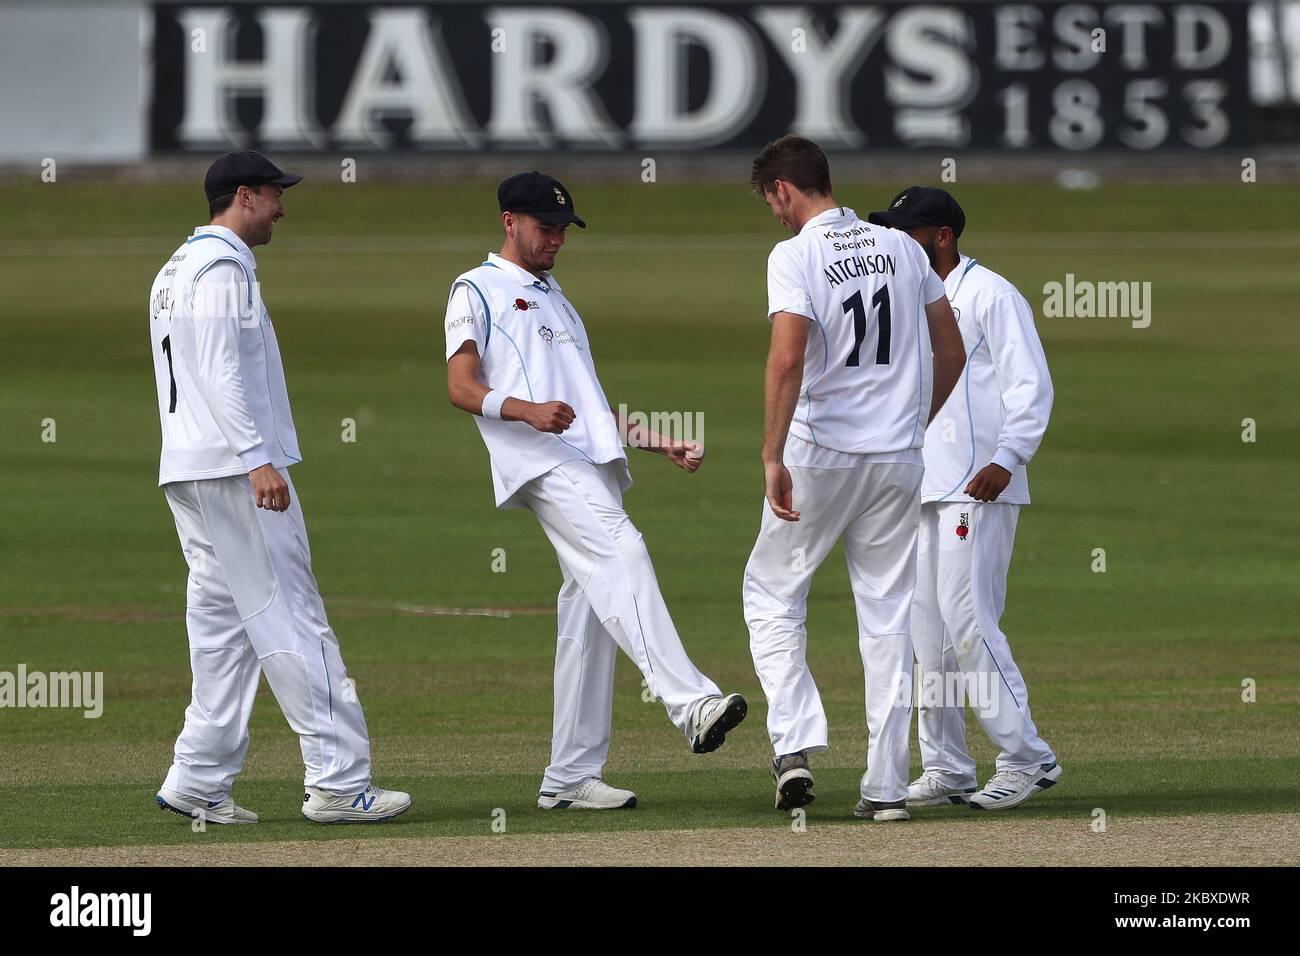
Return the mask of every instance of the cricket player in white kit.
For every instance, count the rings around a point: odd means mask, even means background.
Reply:
[[[320,823],[379,822],[406,811],[410,795],[372,786],[368,729],[314,579],[304,517],[287,469],[301,461],[276,334],[260,294],[251,247],[270,242],[274,223],[285,215],[280,194],[302,177],[287,175],[258,153],[239,150],[216,159],[204,180],[212,220],[187,238],[158,273],[150,294],[151,341],[162,434],[159,484],[163,487],[190,570],[186,614],[193,684],[172,766],[155,800],[161,808],[223,824],[258,823],[258,815],[235,804],[230,790],[243,765],[249,741],[248,722],[263,671],[291,728],[298,734],[306,773],[302,815]]]
[[[766,497],[759,534],[744,574],[743,602],[755,667],[769,703],[768,730],[773,744],[777,810],[802,806],[815,799],[807,755],[828,749],[828,723],[806,657],[806,602],[814,573],[842,536],[857,610],[860,650],[865,668],[868,758],[855,815],[881,820],[905,820],[913,655],[908,619],[914,584],[922,470],[921,446],[927,423],[957,381],[964,355],[944,290],[919,245],[896,231],[870,225],[833,198],[826,156],[815,143],[790,135],[768,146],[754,162],[752,185],[795,236],[776,245],[768,260],[768,315],[773,331],[766,373],[764,461]]]
[[[1053,751],[1039,735],[1029,712],[1027,689],[999,623],[1004,609],[1006,581],[1020,508],[1030,503],[1026,466],[1042,442],[1053,403],[1052,384],[1030,306],[1012,283],[957,251],[966,216],[954,199],[940,188],[912,186],[897,195],[888,210],[870,214],[869,221],[907,231],[923,247],[945,285],[968,356],[960,381],[926,432],[917,587],[912,608],[912,637],[921,673],[918,730],[924,772],[908,789],[908,806],[967,802],[979,809],[1010,809],[1054,784],[1062,773]],[[999,749],[994,775],[976,792],[976,765],[965,745],[965,703],[971,704],[987,736]]]
[[[602,775],[610,744],[614,667],[618,648],[635,662],[653,692],[697,754],[713,751],[745,716],[747,702],[738,694],[724,695],[688,658],[662,596],[645,543],[623,508],[622,495],[631,484],[623,443],[659,452],[690,473],[699,468],[703,450],[695,443],[676,441],[617,420],[598,380],[584,323],[550,271],[569,224],[586,225],[575,213],[571,196],[558,181],[533,171],[506,179],[497,191],[505,237],[501,251],[453,281],[445,318],[449,399],[474,417],[488,451],[497,506],[533,510],[557,553],[564,580],[557,601],[558,622],[551,762],[543,778],[537,805],[543,809],[614,809],[635,807],[636,794],[605,784]]]

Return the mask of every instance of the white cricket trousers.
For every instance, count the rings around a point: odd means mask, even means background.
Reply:
[[[924,503],[919,541],[918,578],[912,613],[912,635],[918,666],[918,735],[924,770],[939,777],[952,786],[965,789],[976,785],[976,764],[965,743],[965,704],[972,706],[987,736],[999,749],[996,770],[1028,770],[1056,760],[1051,748],[1041,739],[1030,716],[1027,689],[999,623],[1005,606],[1006,582],[1020,506],[1006,503]]]
[[[257,509],[247,476],[169,483],[164,490],[190,570],[186,614],[193,682],[192,696],[164,786],[187,795],[215,802],[230,794],[233,781],[242,768],[249,741],[248,723],[262,670],[291,728],[299,735],[307,785],[338,794],[358,793],[370,783],[370,744],[360,702],[349,680],[314,577],[302,508],[286,469],[279,470],[290,486],[291,506],[285,513]]]
[[[768,701],[768,730],[776,755],[827,750],[828,726],[817,687],[807,663],[806,602],[814,573],[842,535],[858,619],[858,640],[865,673],[868,743],[867,770],[861,781],[861,795],[870,801],[889,802],[906,799],[913,659],[908,616],[914,586],[922,467],[917,464],[868,462],[845,469],[792,467],[793,505],[802,517],[793,523],[778,519],[764,501],[761,528],[744,574],[743,603],[755,668]]]
[[[524,484],[518,493],[520,502],[534,513],[557,553],[564,580],[557,600],[558,634],[554,681],[554,713],[551,763],[544,775],[541,791],[559,792],[601,775],[610,746],[614,669],[617,648],[627,654],[641,671],[651,693],[663,703],[673,724],[687,734],[693,705],[702,698],[721,694],[717,686],[697,670],[686,652],[665,604],[644,539],[623,509],[616,462],[597,465],[572,460]]]

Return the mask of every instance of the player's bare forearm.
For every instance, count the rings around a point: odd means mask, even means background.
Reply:
[[[948,300],[944,297],[925,306],[930,335],[934,366],[932,401],[928,421],[932,421],[949,396],[960,377],[966,360],[965,348]]]
[[[773,331],[765,373],[765,420],[763,450],[765,497],[774,515],[782,520],[793,522],[800,520],[800,513],[794,510],[792,478],[783,461],[784,448],[802,384],[804,358],[807,341],[808,318],[791,313],[781,312],[773,316]]]
[[[630,421],[618,411],[611,407],[611,414],[614,419],[618,433],[625,446],[645,450],[663,455],[679,467],[692,473],[700,467],[704,454],[701,442],[676,440],[650,429],[646,424]]]
[[[769,356],[765,377],[765,424],[762,457],[764,469],[765,497],[773,513],[782,520],[796,523],[800,518],[800,513],[794,510],[792,480],[783,460],[784,449],[802,382],[803,367],[801,352],[797,361],[774,350]]]
[[[474,342],[466,342],[448,361],[448,394],[451,404],[473,415],[482,416],[484,398],[493,390],[481,381],[481,364]],[[566,431],[576,417],[576,412],[563,402],[535,403],[513,397],[507,397],[500,407],[501,420],[523,422],[540,431],[557,434]]]
[[[761,458],[765,463],[782,462],[784,448],[802,384],[804,356],[806,346],[808,320],[803,316],[782,312],[774,316],[772,338],[765,373],[765,390],[764,441]]]
[[[616,425],[616,429],[623,444],[627,447],[662,453],[660,445],[661,436],[653,432],[646,426],[629,422],[628,417],[611,407],[611,413]]]
[[[802,382],[802,363],[793,367],[780,364],[769,358],[765,379],[765,421],[762,460],[766,462],[781,462],[786,441]]]
[[[672,440],[651,429],[647,425],[629,421],[627,417],[611,407],[611,413],[615,420],[617,430],[620,438],[627,447],[636,448],[662,454],[674,444]]]

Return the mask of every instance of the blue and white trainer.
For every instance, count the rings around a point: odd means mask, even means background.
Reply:
[[[976,791],[976,787],[960,788],[951,786],[936,774],[925,772],[909,785],[906,801],[907,806],[912,807],[954,804],[960,805],[968,803]]]
[[[1006,770],[995,773],[981,791],[971,797],[970,804],[973,809],[997,810],[1015,807],[1041,791],[1052,786],[1061,778],[1062,768],[1054,761],[1031,771]]]
[[[370,785],[358,794],[338,795],[314,788],[306,787],[302,808],[302,815],[313,822],[324,824],[343,823],[376,823],[390,820],[409,809],[412,804],[412,798],[407,792],[389,791]]]
[[[208,801],[186,795],[164,787],[159,790],[154,800],[161,809],[215,824],[257,824],[260,820],[257,814],[236,805],[229,796],[217,801]]]
[[[537,807],[548,810],[563,809],[631,809],[637,806],[637,796],[631,791],[611,787],[598,777],[592,777],[579,785],[564,791],[550,792],[540,792]]]

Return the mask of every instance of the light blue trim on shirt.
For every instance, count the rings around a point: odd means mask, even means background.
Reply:
[[[185,244],[189,244],[200,239],[209,238],[214,238],[218,239],[226,244],[236,251],[242,253],[239,247],[230,242],[227,238],[218,234],[206,233],[199,233],[185,240]]]
[[[820,442],[817,439],[811,422],[813,406],[812,389],[827,373],[829,365],[829,352],[826,334],[819,320],[810,316],[810,320],[816,324],[823,340],[824,358],[823,370],[814,383],[810,384],[804,395],[808,404],[808,412],[804,423],[813,437],[813,444],[820,446]]]
[[[456,280],[453,284],[452,291],[454,292],[456,285],[462,282],[474,289],[478,294],[482,302],[487,322],[487,328],[483,351],[485,355],[490,342],[492,326],[492,320],[490,308],[487,300],[483,292],[470,280],[462,277]]]
[[[945,501],[958,490],[974,471],[975,459],[974,429],[973,414],[970,407],[970,392],[969,367],[978,349],[985,341],[983,334],[980,339],[970,351],[962,374],[966,381],[965,391],[967,404],[971,446],[971,462],[966,473],[956,486],[937,501]]]
[[[926,411],[924,400],[924,374],[922,370],[918,377],[918,414],[914,426],[911,441],[913,447],[916,440],[916,436],[920,426],[920,422]],[[923,370],[925,358],[922,353],[920,338],[920,328],[922,319],[928,320],[924,310],[927,304],[923,302],[923,308],[919,310],[915,337],[917,341],[918,359],[918,369]]]
[[[199,281],[210,268],[222,262],[233,262],[240,268],[248,282],[248,304],[251,311],[254,304],[253,287],[255,280],[250,277],[247,268],[242,260],[232,256],[223,255],[206,263],[198,272],[190,284],[191,299]],[[211,236],[215,238],[223,238],[218,236]]]
[[[522,353],[512,336],[503,328],[501,332],[513,346],[515,350],[521,366],[529,396],[529,402],[535,401],[534,399],[530,381],[526,369],[526,365],[522,357]]]
[[[535,278],[531,286],[536,288],[548,295],[553,291],[552,287],[540,280]],[[485,260],[481,265],[496,268],[502,271],[506,271],[498,264],[489,260]]]
[[[961,282],[969,271],[977,264],[977,260],[971,258],[964,270],[959,278],[957,286],[954,290],[954,297],[959,290]]]
[[[556,435],[556,437],[563,443],[577,451],[587,461],[593,464],[597,464],[586,452],[569,442],[561,436]]]

